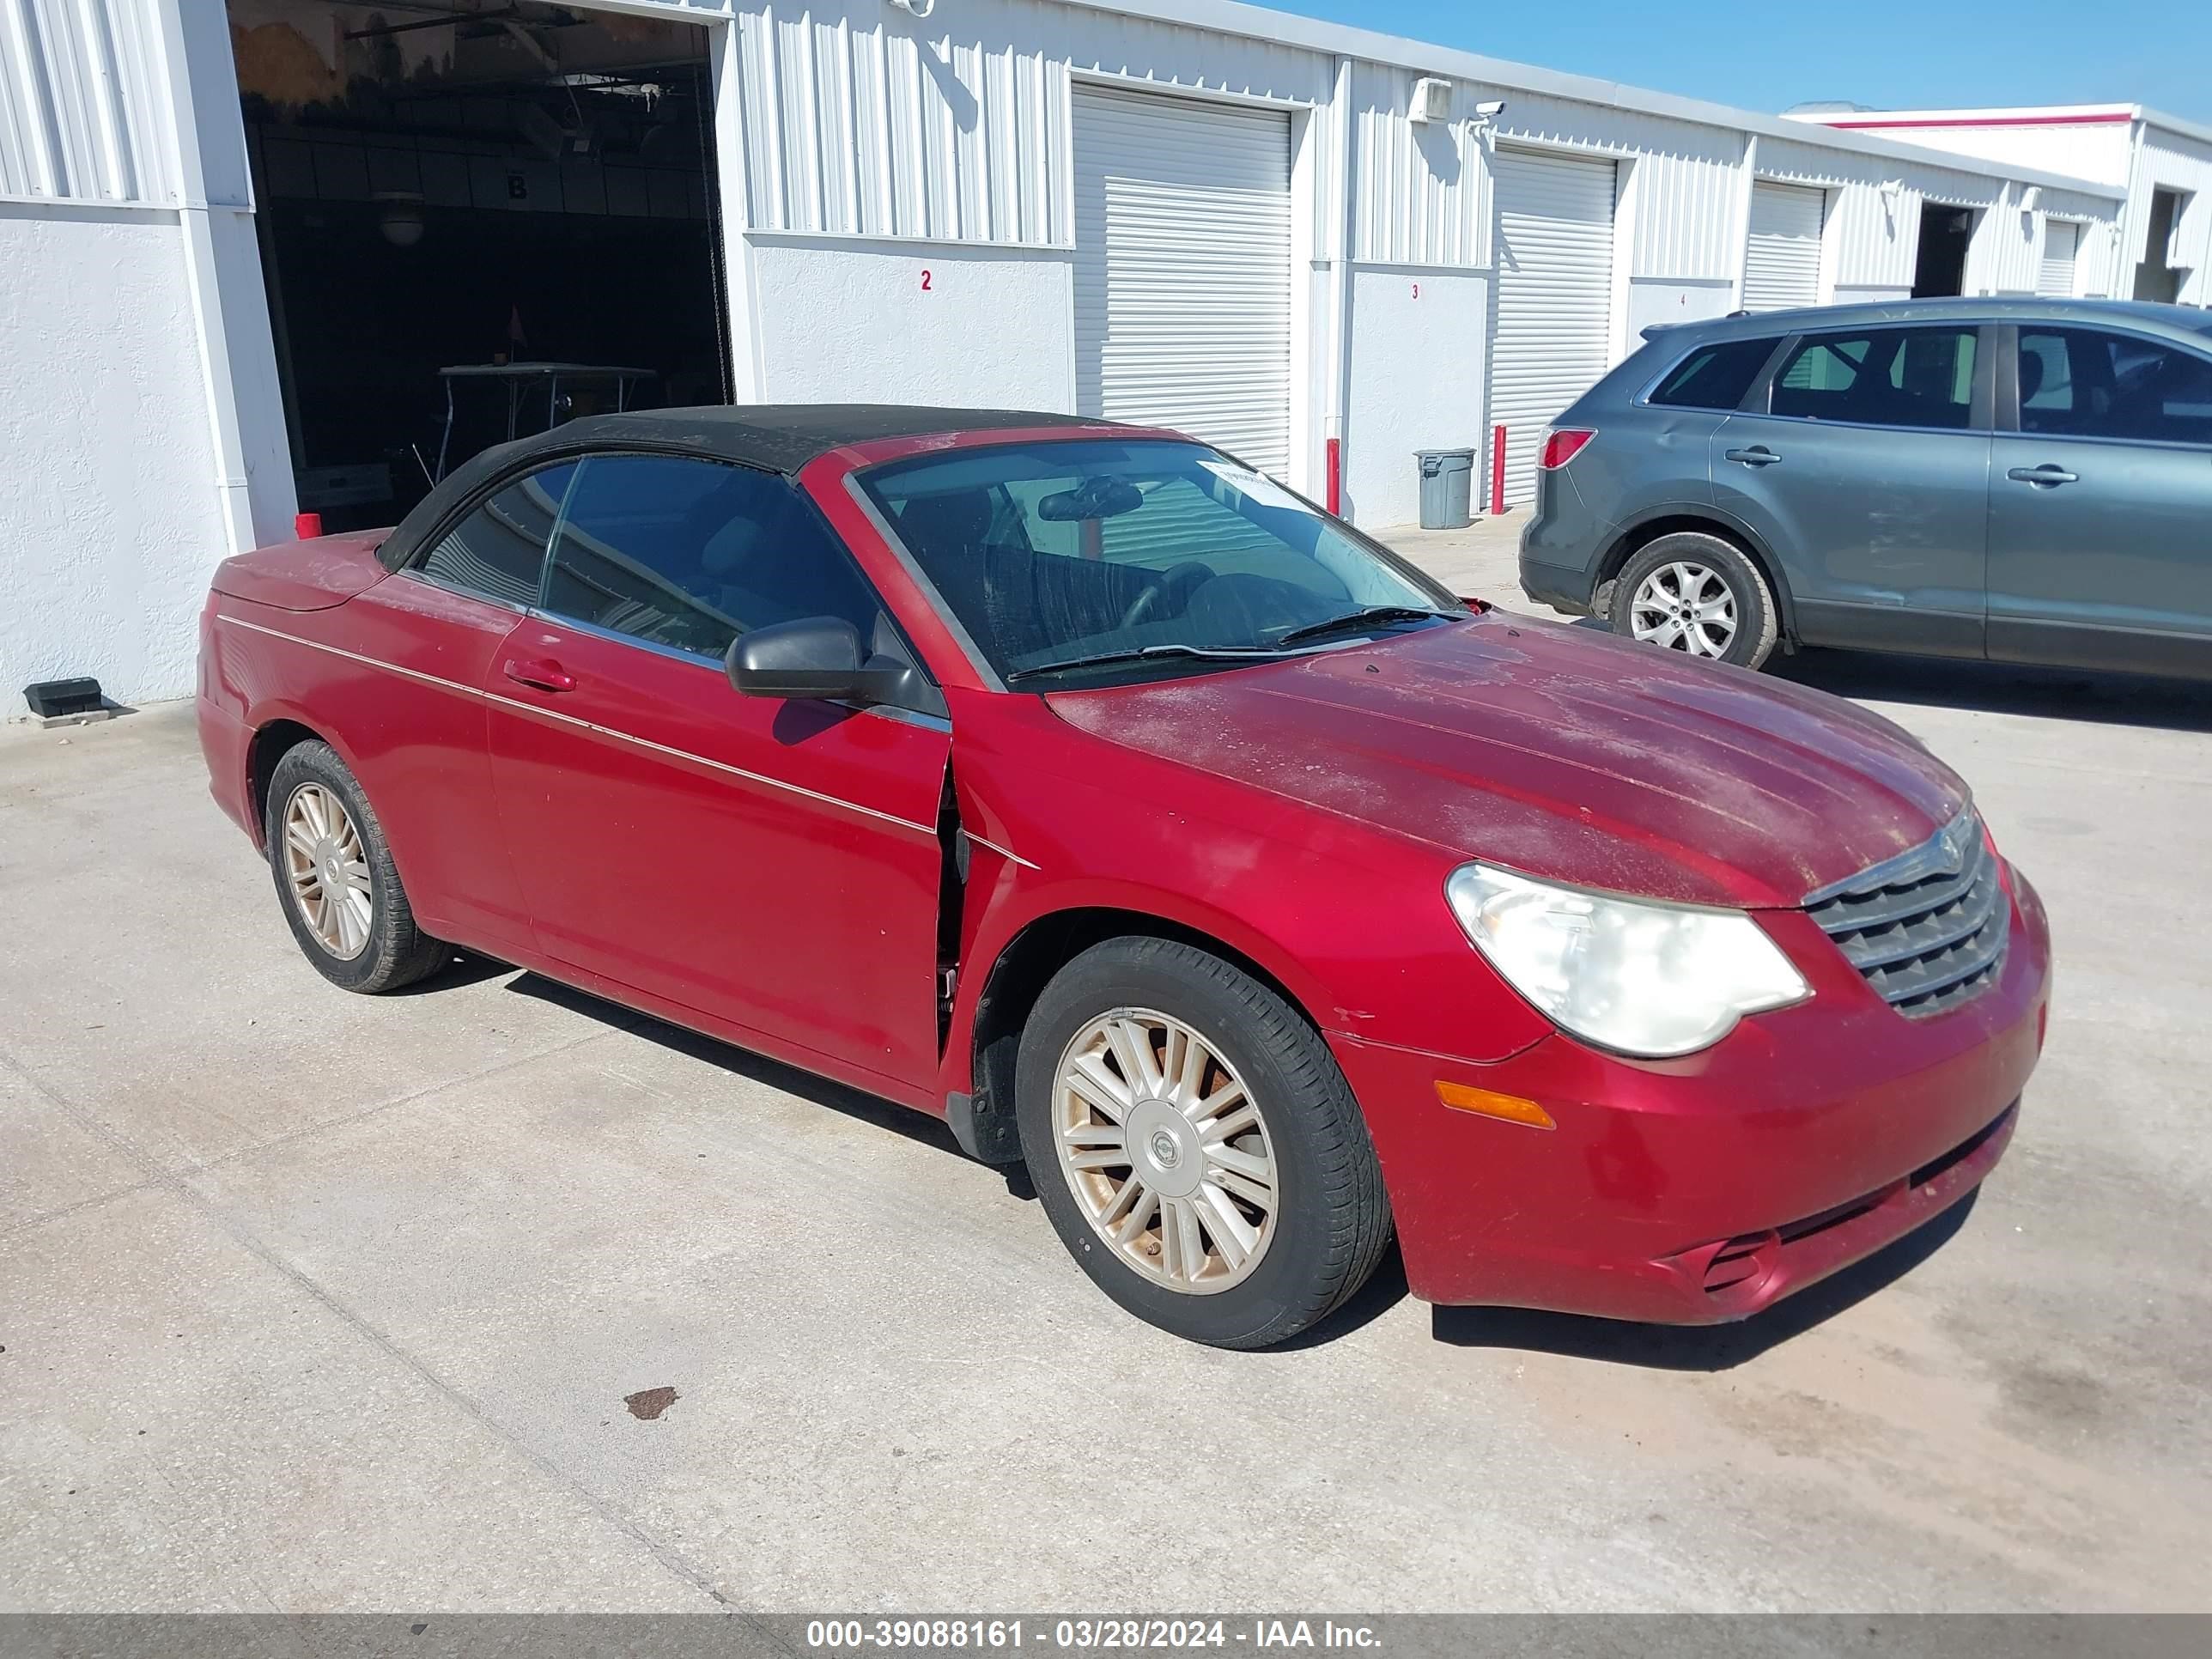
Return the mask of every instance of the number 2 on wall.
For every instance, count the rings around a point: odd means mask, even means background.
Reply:
[[[932,291],[932,271],[926,267],[921,272],[921,288],[923,292]]]

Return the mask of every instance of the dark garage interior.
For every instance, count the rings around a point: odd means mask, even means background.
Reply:
[[[705,29],[565,6],[465,0],[356,5],[323,0],[228,0],[233,44],[254,173],[264,263],[300,502],[330,530],[392,523],[447,469],[491,443],[602,409],[726,401],[729,394]]]
[[[1915,277],[1911,293],[1913,298],[1956,296],[1964,293],[1966,264],[1977,215],[1972,210],[1929,203],[1922,205]]]

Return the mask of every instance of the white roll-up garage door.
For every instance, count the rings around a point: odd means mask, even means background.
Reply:
[[[2036,292],[2042,296],[2069,298],[2075,296],[2080,227],[2074,222],[2046,221],[2045,245],[2039,264]]]
[[[1507,427],[1506,505],[1531,499],[1539,443],[1547,424],[1609,368],[1615,166],[1501,149],[1495,155],[1498,246],[1498,320],[1492,373],[1491,421]]]
[[[1289,121],[1285,114],[1078,87],[1073,103],[1077,248],[1074,295],[1078,412],[1173,427],[1219,446],[1254,467],[1280,477],[1288,467],[1291,363],[1291,232]]]
[[[1758,181],[1753,185],[1742,302],[1743,308],[1754,312],[1813,306],[1819,303],[1821,238],[1826,195],[1821,190]]]

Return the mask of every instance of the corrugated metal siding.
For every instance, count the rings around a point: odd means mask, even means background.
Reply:
[[[1316,104],[1331,94],[1333,61],[1316,54],[1172,26],[1026,0],[966,0],[923,24],[888,8],[852,17],[757,3],[738,11],[744,150],[739,191],[725,184],[750,228],[1066,246],[1074,235],[1068,189],[1068,74],[1125,76],[1146,87]]]
[[[0,0],[0,196],[170,205],[176,201],[175,167],[159,70],[160,0]]]
[[[2138,159],[2136,186],[2130,198],[2130,220],[2127,227],[2125,268],[2119,293],[2132,294],[2136,264],[2144,261],[2153,192],[2160,188],[2185,192],[2185,199],[2172,234],[2169,264],[2186,269],[2178,298],[2185,304],[2212,304],[2212,148],[2157,127],[2145,130]]]
[[[1640,278],[1727,279],[1734,273],[1733,243],[1736,226],[1740,156],[1674,153],[1664,150],[1646,152],[1637,163],[1633,275]]]
[[[1415,75],[1373,64],[1356,65],[1352,81],[1354,232],[1353,257],[1370,262],[1479,267],[1488,263],[1489,173],[1482,143],[1468,125],[1475,104],[1493,94],[1488,88],[1455,86],[1451,120],[1416,125],[1407,118]]]
[[[2031,295],[2034,290],[2037,270],[2039,215],[2021,210],[2019,194],[2014,191],[1995,207],[1984,211],[1977,223],[1965,270],[1965,291],[1968,294]]]
[[[1950,169],[1762,137],[1756,158],[1759,174],[1785,182],[1826,186],[1837,194],[1831,209],[1838,289],[1910,287],[1917,261],[1921,206],[1925,200],[1986,209],[1995,209],[2005,188],[2001,179]],[[2003,269],[1990,221],[2000,216],[1986,212],[1969,255],[1966,287],[1972,291],[1978,271]],[[1884,201],[1880,186],[1887,180],[1902,185],[1893,201]]]

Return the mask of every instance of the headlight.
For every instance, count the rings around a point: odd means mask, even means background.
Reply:
[[[1717,1042],[1745,1014],[1791,1004],[1812,994],[1801,975],[1756,922],[1745,915],[1632,900],[1545,884],[1506,870],[1473,862],[1456,870],[1447,883],[1447,899],[1472,942],[1516,989],[1564,1029],[1602,1047],[1632,1055],[1662,1057],[1687,1054]]]

